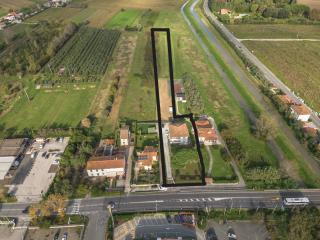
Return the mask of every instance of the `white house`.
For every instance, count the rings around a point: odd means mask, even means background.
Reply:
[[[119,176],[120,177],[124,176],[125,172],[125,157],[126,156],[118,154],[120,155],[107,156],[95,157],[90,158],[87,163],[86,168],[88,176],[93,177],[100,177],[98,176],[107,177],[115,177]]]
[[[169,140],[171,144],[177,144],[186,145],[190,143],[189,132],[188,128],[186,123],[170,123],[169,128]]]
[[[310,111],[303,105],[295,105],[291,106],[291,112],[295,119],[299,121],[306,122],[308,121],[311,115]]]
[[[125,126],[121,128],[120,131],[120,145],[123,146],[128,146],[130,143],[130,131],[128,126]]]

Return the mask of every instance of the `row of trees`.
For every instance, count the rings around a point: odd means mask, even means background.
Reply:
[[[211,0],[210,3],[211,10],[218,12],[222,8],[227,8],[232,10],[237,13],[252,13],[248,16],[246,16],[242,19],[240,21],[248,21],[248,19],[253,19],[257,20],[260,15],[265,18],[286,19],[293,17],[296,18],[304,18],[312,20],[319,20],[320,16],[320,11],[315,9],[311,10],[308,6],[301,4],[297,4],[296,1],[285,1],[253,0],[252,1],[246,0]],[[229,16],[221,16],[222,20],[226,22],[230,21]]]
[[[76,29],[75,25],[71,23],[63,27],[62,23],[58,22],[51,22],[41,21],[34,30],[25,32],[21,38],[16,40],[13,45],[11,45],[5,49],[0,59],[0,74],[4,75],[6,74],[15,76],[16,74],[22,75],[29,73],[33,74],[39,71],[48,61],[68,38],[73,34]]]
[[[202,114],[204,111],[204,105],[202,99],[201,94],[198,89],[191,75],[187,73],[186,73],[182,75],[182,80],[185,91],[187,102],[187,106],[188,110],[194,114]]]

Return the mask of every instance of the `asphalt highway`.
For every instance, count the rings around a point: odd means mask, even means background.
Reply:
[[[241,190],[203,190],[200,186],[197,191],[196,189],[189,190],[177,191],[177,189],[170,189],[166,192],[154,192],[124,195],[109,197],[90,198],[71,200],[67,202],[67,214],[83,214],[87,215],[104,211],[107,211],[107,207],[112,201],[115,207],[111,210],[115,213],[134,212],[150,212],[176,210],[191,210],[216,208],[220,209],[229,208],[243,208],[247,209],[268,208],[278,208],[282,206],[283,197],[308,197],[312,205],[320,207],[320,189],[314,190],[309,190],[283,191],[277,190],[263,191]],[[0,216],[23,216],[27,214],[22,212],[30,203],[9,203],[0,205]]]

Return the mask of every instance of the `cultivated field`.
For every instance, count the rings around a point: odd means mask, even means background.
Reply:
[[[319,95],[320,91],[320,67],[319,69],[320,61],[320,42],[261,42],[249,41],[244,43],[249,49],[254,51],[254,54],[268,66],[286,85],[297,93],[312,107],[317,111],[320,111],[320,99]]]
[[[5,11],[9,11],[9,9],[17,10],[24,7],[27,7],[38,2],[45,2],[45,0],[35,0],[37,1],[29,0],[1,0],[0,3],[0,8],[4,9]]]
[[[4,125],[5,128],[12,128],[20,131],[26,128],[36,129],[44,127],[48,127],[54,125],[64,127],[76,127],[79,122],[85,117],[87,116],[90,108],[91,102],[96,92],[96,85],[87,85],[85,86],[81,86],[77,89],[70,89],[60,90],[56,89],[38,90],[33,90],[34,92],[29,95],[31,99],[30,103],[25,95],[20,97],[9,112],[0,118],[0,125]]]
[[[318,0],[300,0],[296,1],[300,4],[304,4],[307,5],[311,8],[320,9],[320,1]]]
[[[253,24],[238,24],[234,25],[229,25],[227,26],[230,30],[236,37],[241,39],[256,38],[268,38],[266,39],[275,38],[313,38],[320,39],[320,25],[302,25],[280,24],[261,24],[257,25]]]
[[[143,10],[135,9],[129,9],[125,10],[125,9],[119,12],[110,20],[106,23],[105,27],[109,29],[122,29],[126,27],[127,26],[132,26],[137,20],[143,12]]]
[[[77,75],[84,76],[87,78],[95,77],[97,75],[101,75],[105,72],[121,32],[116,31],[106,30],[84,27],[82,27],[63,47],[49,62],[47,65],[46,70],[56,72],[65,67],[64,73],[67,75]]]

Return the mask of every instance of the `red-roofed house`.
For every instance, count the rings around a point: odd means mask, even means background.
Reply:
[[[128,126],[125,126],[121,128],[120,131],[120,145],[123,146],[128,146],[130,143],[130,131]]]
[[[198,132],[198,137],[200,144],[209,145],[220,144],[216,131],[208,119],[203,119],[195,121]]]
[[[175,83],[174,87],[175,95],[177,101],[186,102],[185,91],[183,86],[182,83]]]
[[[144,150],[140,152],[137,152],[137,160],[136,165],[139,169],[150,170],[152,169],[152,166],[154,162],[158,160],[158,153],[157,148],[150,146],[145,146]]]
[[[185,145],[189,144],[189,131],[186,123],[170,123],[169,128],[169,139],[171,144],[178,144]]]
[[[223,8],[221,9],[220,10],[220,14],[222,15],[231,14],[231,10],[229,9]]]
[[[303,132],[307,134],[312,137],[316,137],[319,131],[319,127],[318,129],[315,124],[312,122],[308,122],[304,123],[302,128]]]
[[[296,120],[304,122],[307,122],[309,119],[311,115],[310,111],[303,105],[295,105],[291,106],[291,112]]]
[[[288,95],[277,95],[278,99],[284,104],[289,106],[294,104],[294,102],[291,98],[290,99]]]
[[[108,177],[115,177],[120,176],[120,177],[124,176],[125,172],[125,156],[121,154],[117,155],[107,156],[94,157],[91,157],[88,161],[86,167],[87,172],[88,176],[93,177],[101,176]]]

